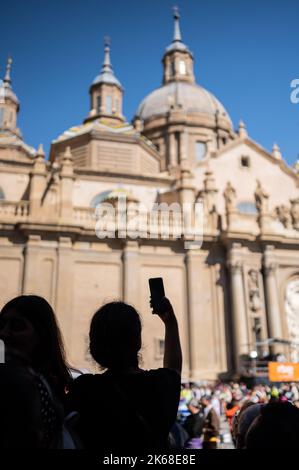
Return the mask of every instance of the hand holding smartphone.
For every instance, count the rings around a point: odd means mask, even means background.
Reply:
[[[161,278],[150,278],[149,281],[149,285],[151,297],[151,305],[153,312],[153,314],[158,313],[163,313],[163,301],[165,297],[165,292],[164,288],[163,279]]]

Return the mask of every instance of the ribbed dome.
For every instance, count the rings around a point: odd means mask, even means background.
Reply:
[[[223,106],[212,93],[197,85],[184,82],[171,82],[155,90],[151,93],[143,100],[138,109],[136,115],[142,120],[146,120],[152,117],[167,114],[173,106],[178,106],[186,113],[192,113],[206,114],[214,117],[218,110],[219,118],[226,119],[230,127],[233,127],[230,117]]]

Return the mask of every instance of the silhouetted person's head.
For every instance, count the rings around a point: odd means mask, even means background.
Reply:
[[[278,449],[283,448],[297,448],[299,444],[299,409],[289,402],[274,402],[263,406],[261,409],[260,416],[254,420],[247,433],[246,438],[246,448],[274,448]]]
[[[135,308],[123,302],[111,302],[101,307],[93,316],[90,328],[90,351],[92,356],[97,363],[104,368],[122,370],[138,366],[138,353],[141,347],[141,323],[139,315]]]
[[[232,433],[233,441],[237,449],[241,449],[245,447],[245,440],[248,430],[253,422],[260,414],[261,410],[264,405],[262,404],[256,404],[249,401],[244,403],[239,412],[236,413],[233,422]]]
[[[4,342],[6,351],[10,351],[19,353],[31,367],[56,383],[59,389],[64,388],[70,378],[69,372],[65,360],[65,354],[60,331],[53,310],[49,304],[44,298],[33,295],[22,295],[11,300],[3,307],[0,313],[0,337]]]

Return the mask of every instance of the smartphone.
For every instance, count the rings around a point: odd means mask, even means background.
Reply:
[[[157,313],[162,312],[162,302],[165,295],[163,280],[162,278],[150,278],[149,281],[149,285],[151,297],[151,303],[153,311],[153,312]]]

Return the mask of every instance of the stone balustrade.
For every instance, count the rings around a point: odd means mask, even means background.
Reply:
[[[0,223],[8,221],[13,222],[23,221],[27,220],[29,213],[29,201],[9,201],[5,200],[0,202]]]

